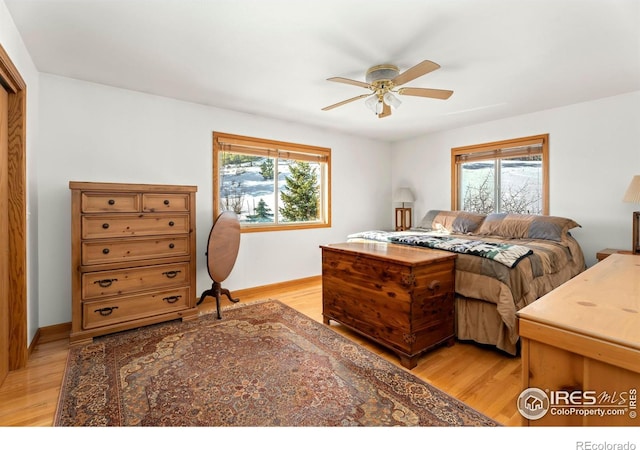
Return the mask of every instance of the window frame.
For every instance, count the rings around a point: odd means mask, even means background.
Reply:
[[[270,223],[259,223],[253,224],[241,223],[241,233],[326,228],[331,227],[331,149],[322,147],[237,135],[213,131],[213,159],[212,163],[213,171],[213,220],[222,212],[220,205],[220,172],[218,167],[219,153],[224,152],[223,145],[235,146],[239,148],[244,147],[247,152],[239,151],[237,153],[284,157],[290,153],[291,159],[308,160],[319,160],[326,165],[325,169],[318,174],[320,181],[320,208],[321,220],[316,222]]]
[[[460,147],[451,148],[451,210],[460,210],[462,197],[459,192],[460,188],[460,168],[462,163],[477,160],[495,160],[512,157],[528,155],[541,155],[542,159],[542,215],[549,215],[549,134],[531,136]],[[514,149],[541,144],[541,151],[529,152]]]

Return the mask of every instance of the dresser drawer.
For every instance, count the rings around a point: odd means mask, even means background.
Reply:
[[[99,241],[86,241],[82,242],[82,265],[89,265],[120,262],[141,260],[153,258],[162,258],[189,255],[189,236],[176,236],[178,237],[154,238],[132,238],[119,240]]]
[[[189,301],[190,289],[187,287],[179,289],[168,290],[128,297],[120,297],[108,300],[83,302],[82,306],[83,314],[83,327],[88,329],[115,324],[187,308]]]
[[[126,269],[86,273],[82,274],[82,299],[89,299],[103,298],[115,295],[126,295],[146,290],[152,290],[183,286],[189,283],[190,279],[189,262],[174,264],[167,264]]]
[[[162,215],[143,214],[139,215],[99,216],[82,216],[82,239],[88,239],[117,237],[140,236],[172,234],[185,234],[189,232],[190,227],[188,215],[181,214],[167,215]]]
[[[165,194],[145,193],[142,201],[143,211],[148,212],[177,211],[189,211],[189,194]]]
[[[136,212],[140,211],[140,195],[135,193],[88,193],[84,192],[81,197],[81,211],[84,213],[109,212]]]

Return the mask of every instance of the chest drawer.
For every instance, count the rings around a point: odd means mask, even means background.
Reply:
[[[82,239],[119,237],[155,235],[166,234],[181,234],[188,233],[190,227],[188,215],[142,215],[96,216],[82,216]]]
[[[147,212],[178,211],[189,211],[189,194],[161,194],[145,193],[142,200],[143,211]]]
[[[82,243],[82,264],[86,265],[110,263],[142,260],[150,258],[163,258],[175,256],[184,256],[189,254],[189,237],[185,236],[176,236],[178,237],[156,238],[134,238],[118,240],[100,241],[86,241]]]
[[[84,192],[81,197],[81,211],[84,213],[109,212],[136,212],[140,210],[140,195],[135,193],[90,193]]]
[[[185,309],[188,304],[190,288],[186,287],[178,289],[168,290],[128,297],[120,297],[108,300],[83,302],[82,306],[83,312],[83,326],[88,329],[102,326],[115,324],[165,313],[175,310]]]
[[[145,290],[158,289],[185,285],[189,283],[190,277],[189,263],[170,264],[117,270],[84,273],[82,277],[82,287],[83,299],[88,300],[118,295],[126,295]]]

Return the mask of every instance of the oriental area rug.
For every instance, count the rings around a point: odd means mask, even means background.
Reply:
[[[222,321],[215,314],[203,315],[191,322],[173,321],[95,338],[93,343],[70,348],[54,422],[55,426],[205,426],[293,427],[298,426],[499,426],[496,422],[318,322],[275,300],[234,305],[224,310]]]

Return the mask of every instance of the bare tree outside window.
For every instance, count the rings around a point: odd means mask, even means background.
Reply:
[[[548,169],[547,156],[548,152],[547,135],[452,149],[452,160],[454,179],[454,186],[452,202],[452,209],[457,209],[484,214],[500,212],[505,213],[532,214],[548,214],[548,190],[546,185]]]

